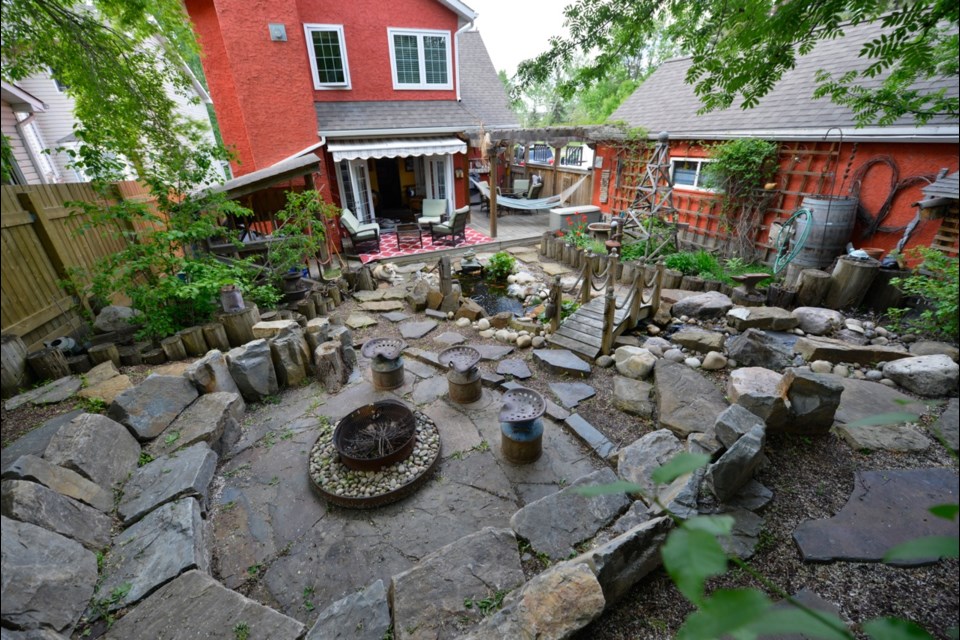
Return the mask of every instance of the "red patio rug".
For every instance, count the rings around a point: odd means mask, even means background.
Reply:
[[[422,231],[422,247],[415,241],[406,241],[398,248],[396,235],[393,231],[385,232],[380,239],[380,251],[376,253],[364,253],[359,256],[363,264],[375,261],[388,261],[393,258],[430,252],[444,249],[459,248],[493,242],[492,238],[485,235],[468,227],[465,231],[466,241],[460,241],[454,246],[449,237],[444,238],[436,243],[433,242],[428,230]]]

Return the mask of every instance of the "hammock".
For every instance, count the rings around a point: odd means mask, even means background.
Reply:
[[[506,208],[522,210],[535,210],[551,208],[565,203],[585,180],[587,176],[582,176],[579,180],[559,194],[537,199],[525,199],[502,196],[498,195],[497,200],[497,205]],[[471,181],[477,188],[483,197],[489,200],[491,195],[489,186],[485,183],[471,179]]]

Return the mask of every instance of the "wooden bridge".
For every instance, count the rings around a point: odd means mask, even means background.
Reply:
[[[563,293],[559,276],[555,278],[550,298],[553,315],[551,320],[552,334],[548,341],[552,345],[569,350],[591,363],[598,355],[610,353],[615,339],[625,331],[634,327],[638,321],[653,315],[659,306],[663,266],[659,264],[649,279],[645,278],[643,268],[637,268],[625,287],[620,287],[622,295],[616,296],[616,281],[621,269],[617,255],[608,256],[591,256],[585,260],[580,277],[570,290],[575,291],[579,285],[580,307],[566,319],[560,321]],[[593,292],[605,292],[602,296],[593,297]]]

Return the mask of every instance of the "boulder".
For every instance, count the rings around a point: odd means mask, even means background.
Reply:
[[[817,336],[828,335],[844,326],[844,317],[842,313],[831,309],[816,307],[798,307],[793,310],[793,314],[798,320],[798,326],[804,333]]]
[[[32,629],[49,628],[66,635],[70,634],[94,593],[97,582],[97,560],[95,554],[74,541],[35,525],[0,516],[0,537],[2,573],[2,591],[0,595],[0,615],[4,628]]]
[[[460,306],[455,314],[455,318],[465,318],[470,321],[475,321],[485,316],[486,314],[483,308],[471,298],[462,298],[460,302]]]
[[[717,439],[727,448],[732,447],[738,439],[754,428],[765,424],[762,418],[739,404],[734,404],[722,412],[717,418],[714,427]]]
[[[207,492],[217,465],[217,456],[205,443],[201,442],[171,455],[160,457],[138,469],[125,484],[123,494],[117,510],[124,523],[129,524],[139,519],[159,506],[186,496],[199,498],[201,510],[207,502]]]
[[[946,355],[956,362],[960,357],[960,350],[956,346],[941,342],[924,340],[920,340],[910,344],[909,349],[910,354],[916,356],[941,355]]]
[[[669,429],[682,438],[693,432],[711,431],[717,415],[728,406],[721,392],[699,372],[683,365],[665,360],[658,360],[655,369],[656,384],[655,393],[660,426]]]
[[[306,636],[306,640],[382,640],[392,624],[386,589],[382,580],[378,580],[366,588],[340,599],[321,611],[315,623]]]
[[[672,341],[686,348],[703,353],[714,351],[718,352],[723,350],[725,336],[721,333],[694,328],[683,328],[671,337]]]
[[[722,369],[727,366],[728,362],[727,358],[721,353],[717,351],[709,351],[704,357],[701,366],[702,369],[707,370],[717,370]]]
[[[762,307],[736,307],[727,312],[726,317],[728,323],[740,332],[750,328],[765,330],[788,331],[797,327],[799,323],[798,318],[792,313],[782,308],[760,306]]]
[[[23,480],[3,480],[2,485],[2,514],[13,519],[37,525],[76,541],[92,551],[100,550],[109,543],[113,520],[104,513],[82,503],[55,492],[39,484]]]
[[[308,344],[299,326],[298,325],[268,340],[278,382],[281,387],[293,387],[301,385],[308,377],[312,369],[311,362],[311,356]]]
[[[245,410],[245,404],[239,393],[213,392],[204,395],[182,412],[148,447],[149,453],[155,458],[200,442],[206,443],[219,455],[226,453],[240,439],[241,423]]]
[[[731,403],[741,406],[762,419],[772,429],[783,429],[790,418],[785,398],[778,389],[783,376],[774,371],[760,367],[745,367],[731,371],[727,384],[727,395]]]
[[[219,392],[239,393],[239,389],[230,374],[225,355],[218,350],[214,349],[198,360],[188,366],[184,375],[189,380],[195,385],[200,393],[205,394]]]
[[[41,457],[44,453],[54,435],[65,425],[85,412],[78,409],[60,415],[48,420],[38,427],[21,436],[15,441],[0,448],[0,469],[5,474],[12,464],[24,455],[32,455]]]
[[[807,361],[824,360],[834,363],[848,363],[864,365],[872,365],[878,362],[885,362],[909,357],[909,353],[902,347],[898,346],[894,347],[862,344],[854,344],[841,340],[829,338],[805,336],[798,339],[794,346],[794,351],[802,356]]]
[[[127,331],[136,325],[142,322],[140,311],[126,306],[110,305],[103,308],[97,316],[94,322],[94,328],[100,333],[107,333],[115,331],[122,332]]]
[[[732,499],[742,487],[748,483],[763,460],[763,448],[765,441],[765,428],[759,425],[754,427],[746,434],[740,438],[714,463],[708,466],[705,476],[705,483],[708,489],[722,502]]]
[[[646,349],[635,347],[622,347],[617,350],[618,354],[621,350],[633,350],[633,353],[627,357],[615,358],[615,364],[618,372],[622,375],[632,379],[639,380],[647,378],[653,370],[657,360],[655,356]]]
[[[729,297],[717,291],[711,291],[684,298],[674,303],[670,313],[675,317],[687,316],[692,318],[703,319],[722,318],[734,305]]]
[[[280,391],[269,345],[266,340],[258,339],[230,350],[227,354],[228,370],[237,385],[244,399],[248,402],[258,402],[269,396],[273,395]]]
[[[617,375],[614,379],[613,394],[614,406],[624,412],[646,418],[653,415],[653,403],[651,396],[654,387],[649,383]]]
[[[948,402],[938,421],[929,427],[930,431],[945,443],[947,446],[956,451],[960,445],[960,401],[956,398],[952,398]]]
[[[300,327],[297,322],[293,320],[277,320],[273,321],[260,321],[253,325],[252,330],[255,339],[269,339],[295,330]]]
[[[133,383],[127,375],[117,375],[96,384],[80,389],[77,394],[81,398],[97,399],[108,405],[112,404],[120,394],[129,389],[133,388]],[[111,361],[106,361],[104,364],[114,365]]]
[[[152,374],[138,385],[120,394],[111,405],[108,410],[109,417],[125,425],[136,438],[142,442],[153,439],[169,426],[182,411],[199,396],[198,390],[184,377],[164,376]]]
[[[935,397],[957,395],[960,379],[960,366],[947,355],[938,354],[936,355],[910,357],[886,363],[883,368],[883,374],[904,388],[912,392],[925,397]]]
[[[642,488],[641,496],[646,503],[650,504],[656,496],[657,486],[651,478],[652,472],[661,466],[665,464],[677,454],[683,450],[683,442],[679,439],[668,429],[662,429],[646,434],[628,446],[619,451],[617,461],[617,472],[620,478],[638,485]]]
[[[697,433],[691,433],[687,438],[685,450],[690,453],[706,455],[713,460],[724,448],[723,444],[715,437],[714,433],[699,432]]]
[[[835,414],[840,404],[844,386],[835,376],[802,371],[795,369],[788,369],[781,379],[778,389],[779,396],[787,398],[790,408],[790,418],[782,429],[785,432],[808,435],[824,435],[829,432],[834,422]]]
[[[49,442],[43,457],[51,463],[70,469],[95,483],[112,495],[115,488],[124,481],[133,470],[137,468],[141,447],[124,426],[105,416],[97,414],[82,414],[66,425],[62,426]]]
[[[28,480],[44,486],[59,494],[86,504],[104,513],[112,511],[114,506],[113,494],[72,470],[60,466],[34,455],[26,455],[19,458],[3,472],[3,480]]]
[[[735,337],[728,345],[728,356],[734,359],[741,365],[746,366],[763,367],[769,369],[783,369],[791,364],[793,357],[791,349],[782,342],[762,331],[755,329],[747,329],[745,332]]]

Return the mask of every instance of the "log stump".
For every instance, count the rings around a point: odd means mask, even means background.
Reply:
[[[166,352],[161,348],[148,349],[142,353],[142,360],[144,364],[157,365],[164,364],[167,360]]]
[[[222,324],[215,322],[203,325],[202,329],[205,341],[210,349],[216,349],[224,353],[230,350],[230,344],[225,330]]]
[[[200,326],[194,326],[179,331],[178,334],[180,336],[188,356],[195,357],[200,357],[206,354],[209,348],[204,337],[202,327]]]
[[[680,287],[683,277],[682,272],[672,269],[668,269],[664,271],[662,285],[662,289],[677,289]]]
[[[260,319],[259,311],[254,304],[244,309],[236,312],[219,314],[217,318],[219,322],[223,325],[227,338],[231,347],[236,347],[241,346],[255,339],[252,328]]]
[[[304,316],[308,320],[315,318],[317,313],[314,301],[310,297],[297,303],[297,312]]]
[[[792,306],[797,293],[776,283],[769,285],[767,292],[767,306],[777,307],[786,309]]]
[[[26,361],[28,365],[33,372],[37,380],[44,381],[52,381],[70,375],[70,369],[63,352],[56,348],[48,347],[26,355]]]
[[[134,366],[142,364],[142,354],[139,347],[135,346],[127,346],[119,347],[118,350],[121,363],[124,366]]]
[[[859,307],[879,270],[879,262],[874,260],[860,261],[843,256],[838,262],[832,273],[830,287],[824,300],[824,305],[828,308],[836,310]]]
[[[801,272],[799,276],[796,300],[798,306],[815,307],[819,307],[822,303],[830,286],[831,278],[830,274],[824,271],[813,269],[806,269]]]
[[[684,290],[693,291],[704,291],[704,279],[698,276],[684,275],[681,280],[680,288]]]
[[[187,353],[180,335],[175,335],[165,338],[160,341],[160,345],[168,360],[173,361],[183,360],[187,358]]]
[[[92,364],[88,355],[84,354],[72,356],[66,358],[71,373],[78,374],[82,374],[87,372],[92,368]]]
[[[350,371],[343,358],[340,340],[330,340],[319,345],[314,352],[314,365],[317,378],[328,394],[338,391],[346,381]]]
[[[122,365],[118,347],[113,343],[107,343],[92,346],[88,350],[88,354],[93,364],[96,365],[110,360],[118,368]]]

